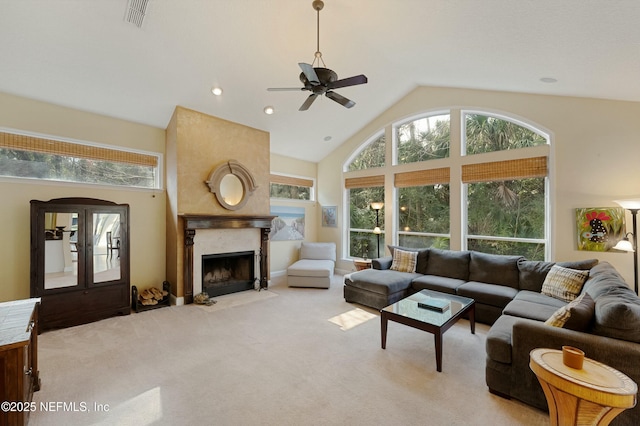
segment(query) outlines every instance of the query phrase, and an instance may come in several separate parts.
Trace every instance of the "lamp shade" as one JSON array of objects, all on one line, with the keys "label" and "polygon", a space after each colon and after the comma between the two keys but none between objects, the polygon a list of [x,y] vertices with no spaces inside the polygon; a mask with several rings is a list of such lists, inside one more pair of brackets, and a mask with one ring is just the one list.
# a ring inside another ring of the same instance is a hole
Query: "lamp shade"
[{"label": "lamp shade", "polygon": [[376,226],[373,231],[374,234],[381,234],[382,232],[380,228],[381,227]]},{"label": "lamp shade", "polygon": [[634,248],[632,244],[629,240],[628,238],[625,238],[621,240],[613,247],[613,249],[618,250],[630,252],[634,252]]},{"label": "lamp shade", "polygon": [[640,209],[640,199],[626,199],[622,200],[615,200],[613,201],[622,207],[629,210],[633,210]]},{"label": "lamp shade", "polygon": [[370,205],[373,210],[379,210],[383,208],[384,204],[383,202],[372,202]]}]

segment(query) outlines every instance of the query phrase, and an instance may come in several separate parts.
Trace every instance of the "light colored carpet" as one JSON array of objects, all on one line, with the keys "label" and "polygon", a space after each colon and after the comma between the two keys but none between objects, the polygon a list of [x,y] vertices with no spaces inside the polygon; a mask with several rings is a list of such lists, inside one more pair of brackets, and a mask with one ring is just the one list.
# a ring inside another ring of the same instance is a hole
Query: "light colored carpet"
[{"label": "light colored carpet", "polygon": [[[33,396],[39,408],[31,416],[30,425],[325,425],[549,425],[548,415],[518,402],[503,399],[489,393],[484,381],[486,325],[478,324],[475,335],[470,334],[468,321],[462,320],[444,334],[443,373],[436,372],[433,336],[390,321],[386,351],[380,348],[380,322],[375,311],[344,302],[340,276],[335,276],[330,289],[287,288],[284,277],[276,279],[268,291],[257,300],[221,309],[208,309],[193,305],[163,308],[62,330],[46,332],[39,336],[39,368],[43,388]],[[43,411],[40,402],[53,404],[56,411]],[[331,320],[346,315],[351,320],[338,324]],[[95,403],[109,409],[95,411]]]}]

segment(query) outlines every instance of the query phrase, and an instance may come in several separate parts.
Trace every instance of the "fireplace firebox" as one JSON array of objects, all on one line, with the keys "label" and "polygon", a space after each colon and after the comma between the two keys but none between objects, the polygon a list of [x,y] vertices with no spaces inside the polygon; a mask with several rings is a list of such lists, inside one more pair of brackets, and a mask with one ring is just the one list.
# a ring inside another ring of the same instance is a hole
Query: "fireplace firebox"
[{"label": "fireplace firebox", "polygon": [[202,255],[202,289],[211,297],[223,295],[242,291],[254,289],[254,284],[257,279],[255,275],[255,262],[254,258],[255,254],[253,251],[213,254]]}]

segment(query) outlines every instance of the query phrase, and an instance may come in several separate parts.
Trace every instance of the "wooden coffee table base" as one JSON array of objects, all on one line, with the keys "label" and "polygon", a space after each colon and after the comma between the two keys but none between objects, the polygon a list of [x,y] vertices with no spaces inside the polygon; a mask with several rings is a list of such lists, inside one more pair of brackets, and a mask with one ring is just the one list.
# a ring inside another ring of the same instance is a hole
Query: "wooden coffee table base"
[{"label": "wooden coffee table base", "polygon": [[415,328],[433,334],[435,346],[437,371],[442,373],[442,348],[443,334],[460,319],[463,315],[468,313],[470,323],[471,333],[475,335],[475,301],[466,306],[441,325],[436,325],[417,319],[387,311],[386,308],[381,311],[381,343],[382,349],[386,349],[387,326],[389,320]]}]

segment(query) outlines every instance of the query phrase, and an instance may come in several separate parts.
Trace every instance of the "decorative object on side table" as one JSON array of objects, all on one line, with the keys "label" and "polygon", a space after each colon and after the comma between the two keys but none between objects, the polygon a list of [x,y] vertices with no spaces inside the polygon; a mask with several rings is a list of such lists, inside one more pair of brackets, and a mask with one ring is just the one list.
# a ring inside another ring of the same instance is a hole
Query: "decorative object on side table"
[{"label": "decorative object on side table", "polygon": [[563,361],[563,351],[553,349],[539,348],[530,351],[530,368],[536,375],[541,385],[548,403],[551,425],[594,425],[603,426],[607,425],[618,415],[626,409],[636,406],[637,384],[623,373],[609,366],[588,358],[584,358],[583,368],[579,369],[566,366]]},{"label": "decorative object on side table", "polygon": [[[631,233],[627,233],[623,239],[618,242],[614,249],[633,252],[634,260],[634,285],[635,293],[638,294],[638,259],[636,251],[637,245],[637,214],[640,209],[640,200],[634,199],[628,199],[626,200],[615,200],[616,203],[631,212],[632,216],[633,231]],[[631,245],[628,236],[630,234],[633,236],[633,245]]]}]

